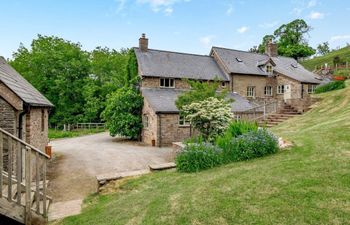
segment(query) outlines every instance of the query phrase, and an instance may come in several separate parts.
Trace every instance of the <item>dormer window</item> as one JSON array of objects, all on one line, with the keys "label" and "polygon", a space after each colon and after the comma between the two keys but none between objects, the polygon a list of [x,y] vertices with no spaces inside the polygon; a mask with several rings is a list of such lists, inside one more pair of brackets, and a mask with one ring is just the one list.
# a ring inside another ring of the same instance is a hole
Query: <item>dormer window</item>
[{"label": "dormer window", "polygon": [[239,62],[243,62],[240,58],[236,58],[236,61]]},{"label": "dormer window", "polygon": [[163,88],[175,88],[175,80],[170,78],[160,78],[160,87]]},{"label": "dormer window", "polygon": [[272,74],[273,73],[273,69],[272,65],[266,65],[266,71],[268,74]]}]

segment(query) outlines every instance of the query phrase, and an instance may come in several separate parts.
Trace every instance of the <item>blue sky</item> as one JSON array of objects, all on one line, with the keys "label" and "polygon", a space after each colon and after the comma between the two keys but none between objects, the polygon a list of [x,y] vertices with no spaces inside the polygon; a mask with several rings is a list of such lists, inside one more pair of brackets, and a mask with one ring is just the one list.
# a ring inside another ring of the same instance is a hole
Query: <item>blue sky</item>
[{"label": "blue sky", "polygon": [[141,33],[146,33],[149,38],[149,44],[150,48],[202,54],[208,54],[211,45],[244,50],[260,43],[263,36],[273,32],[278,26],[298,18],[304,19],[314,28],[310,33],[309,42],[314,48],[318,43],[329,41],[332,48],[343,46],[350,41],[350,29],[347,23],[350,19],[350,1],[344,0],[239,0],[30,0],[0,0],[1,11],[0,18],[2,22],[0,30],[0,54],[9,59],[22,41],[27,48],[36,34],[55,35],[76,42],[80,42],[85,50],[90,50],[98,46],[104,46],[117,49],[136,46]]}]

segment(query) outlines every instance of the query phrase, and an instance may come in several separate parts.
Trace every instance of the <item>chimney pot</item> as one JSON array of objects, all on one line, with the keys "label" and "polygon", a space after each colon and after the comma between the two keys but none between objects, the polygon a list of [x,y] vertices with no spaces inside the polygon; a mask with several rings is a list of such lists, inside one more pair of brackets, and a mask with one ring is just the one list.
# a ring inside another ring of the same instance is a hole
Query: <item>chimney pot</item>
[{"label": "chimney pot", "polygon": [[146,38],[146,34],[144,33],[142,33],[141,38],[139,40],[139,49],[143,52],[147,52],[148,50],[148,39]]}]

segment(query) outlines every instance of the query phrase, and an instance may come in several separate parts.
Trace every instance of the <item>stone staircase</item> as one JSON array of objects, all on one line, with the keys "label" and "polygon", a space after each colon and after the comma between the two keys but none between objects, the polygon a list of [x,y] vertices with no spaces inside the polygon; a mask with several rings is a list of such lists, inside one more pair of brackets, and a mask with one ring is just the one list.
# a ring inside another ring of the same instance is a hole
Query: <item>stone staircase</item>
[{"label": "stone staircase", "polygon": [[299,112],[291,106],[287,104],[284,104],[283,108],[277,113],[274,113],[269,115],[264,119],[263,119],[258,122],[259,126],[266,127],[268,128],[271,127],[275,126],[289,119],[290,118],[300,115],[301,113]]}]

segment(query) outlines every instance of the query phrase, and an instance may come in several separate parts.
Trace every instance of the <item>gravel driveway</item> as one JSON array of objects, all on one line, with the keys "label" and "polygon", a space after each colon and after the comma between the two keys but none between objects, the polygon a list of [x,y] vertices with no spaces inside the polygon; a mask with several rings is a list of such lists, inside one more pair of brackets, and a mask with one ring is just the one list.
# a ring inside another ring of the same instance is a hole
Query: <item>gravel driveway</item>
[{"label": "gravel driveway", "polygon": [[50,181],[48,189],[55,202],[74,200],[78,199],[82,199],[96,190],[96,175],[114,172],[135,170],[148,168],[148,164],[156,164],[170,162],[171,148],[160,148],[143,146],[139,143],[123,141],[117,138],[110,137],[108,133],[100,133],[98,134],[74,138],[57,140],[49,142],[53,149],[54,156],[49,165],[49,169],[48,178]]}]

